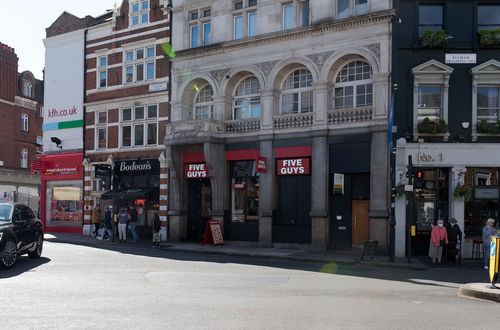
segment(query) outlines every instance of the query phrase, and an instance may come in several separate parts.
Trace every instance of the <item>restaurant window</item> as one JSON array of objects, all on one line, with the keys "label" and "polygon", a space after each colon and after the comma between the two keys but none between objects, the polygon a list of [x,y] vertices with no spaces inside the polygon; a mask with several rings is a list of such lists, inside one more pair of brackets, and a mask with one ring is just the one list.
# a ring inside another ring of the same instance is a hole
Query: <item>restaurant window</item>
[{"label": "restaurant window", "polygon": [[493,30],[500,29],[500,5],[478,5],[478,31],[485,30]]},{"label": "restaurant window", "polygon": [[313,100],[312,81],[313,81],[311,73],[306,69],[298,69],[291,73],[284,82],[282,89],[282,114],[292,114],[312,112],[313,108]]},{"label": "restaurant window", "polygon": [[199,89],[195,98],[194,111],[194,119],[201,120],[210,119],[214,119],[213,106],[213,88],[208,84]]},{"label": "restaurant window", "polygon": [[253,118],[260,118],[261,114],[260,86],[257,77],[249,77],[240,82],[236,90],[234,97],[234,119],[237,120]]},{"label": "restaurant window", "polygon": [[342,109],[360,107],[371,106],[373,102],[372,68],[367,62],[361,61],[352,61],[344,66],[337,75],[335,82],[335,94],[334,99],[335,109]]},{"label": "restaurant window", "polygon": [[241,223],[254,222],[258,221],[259,207],[259,176],[255,169],[255,161],[251,160],[252,161],[239,161],[231,162],[231,170],[232,174],[231,187],[231,222],[236,223]]},{"label": "restaurant window", "polygon": [[420,5],[419,8],[419,19],[418,32],[420,37],[424,31],[430,30],[435,32],[443,29],[443,5]]},{"label": "restaurant window", "polygon": [[47,182],[46,214],[47,224],[48,227],[82,227],[82,187],[83,185],[82,180],[75,180],[73,181],[51,181]]}]

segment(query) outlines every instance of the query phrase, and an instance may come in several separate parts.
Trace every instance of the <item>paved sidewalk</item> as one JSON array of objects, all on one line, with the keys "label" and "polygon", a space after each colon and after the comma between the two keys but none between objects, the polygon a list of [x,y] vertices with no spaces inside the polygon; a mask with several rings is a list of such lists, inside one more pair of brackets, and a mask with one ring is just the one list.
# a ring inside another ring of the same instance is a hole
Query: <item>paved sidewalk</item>
[{"label": "paved sidewalk", "polygon": [[[390,262],[388,256],[376,256],[372,262],[369,258],[363,261],[360,260],[361,254],[361,250],[355,249],[344,251],[332,251],[318,252],[295,249],[275,248],[267,248],[247,247],[237,246],[236,242],[228,242],[223,246],[201,245],[200,243],[186,242],[178,242],[170,243],[161,243],[161,250],[168,251],[208,254],[225,255],[246,257],[278,259],[291,261],[321,263],[329,263],[333,262],[347,264],[370,265],[376,266],[407,269],[418,270],[425,270],[428,268],[420,261],[414,258],[411,264],[406,262],[406,259],[401,258],[397,258],[395,262]],[[53,233],[45,233],[45,241],[75,244],[103,248],[115,248],[119,246],[124,249],[152,249],[152,241],[144,239],[137,242],[129,242],[119,245],[115,242],[97,239],[79,234]]]}]

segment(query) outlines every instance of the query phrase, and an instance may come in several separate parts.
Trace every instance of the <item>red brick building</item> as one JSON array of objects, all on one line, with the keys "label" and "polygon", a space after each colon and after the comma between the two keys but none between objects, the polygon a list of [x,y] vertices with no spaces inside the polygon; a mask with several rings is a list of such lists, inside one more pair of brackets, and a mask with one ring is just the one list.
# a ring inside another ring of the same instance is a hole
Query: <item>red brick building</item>
[{"label": "red brick building", "polygon": [[166,239],[167,193],[167,171],[164,156],[165,127],[170,118],[168,86],[169,86],[169,61],[162,49],[161,44],[170,42],[170,25],[166,1],[158,0],[140,0],[134,1],[124,0],[121,5],[113,10],[111,17],[106,21],[87,28],[85,47],[86,60],[85,69],[85,98],[84,163],[85,167],[84,198],[85,209],[84,218],[84,234],[90,234],[92,212],[96,205],[111,206],[116,210],[121,207],[137,206],[139,215],[138,231],[140,236],[149,234],[151,221],[155,213],[158,213],[163,224],[162,239]]},{"label": "red brick building", "polygon": [[41,143],[43,114],[43,82],[35,78],[31,72],[27,71],[18,74],[18,58],[13,48],[0,43],[0,151],[0,201],[10,201],[15,200],[28,204],[37,211],[38,207],[38,187],[40,180],[38,175],[32,175],[30,169],[31,161],[38,158]]}]

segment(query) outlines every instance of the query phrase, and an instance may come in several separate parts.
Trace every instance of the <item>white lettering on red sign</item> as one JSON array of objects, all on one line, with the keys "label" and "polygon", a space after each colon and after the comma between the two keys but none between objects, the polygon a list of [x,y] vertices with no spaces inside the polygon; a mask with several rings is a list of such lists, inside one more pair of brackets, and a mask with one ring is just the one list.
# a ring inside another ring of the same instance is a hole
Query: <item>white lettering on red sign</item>
[{"label": "white lettering on red sign", "polygon": [[186,179],[195,178],[207,178],[208,176],[208,172],[206,168],[206,164],[202,163],[198,164],[186,164],[185,167],[185,177]]},{"label": "white lettering on red sign", "polygon": [[284,159],[278,160],[277,173],[279,175],[301,175],[310,173],[310,162],[309,158],[297,158],[295,159]]}]

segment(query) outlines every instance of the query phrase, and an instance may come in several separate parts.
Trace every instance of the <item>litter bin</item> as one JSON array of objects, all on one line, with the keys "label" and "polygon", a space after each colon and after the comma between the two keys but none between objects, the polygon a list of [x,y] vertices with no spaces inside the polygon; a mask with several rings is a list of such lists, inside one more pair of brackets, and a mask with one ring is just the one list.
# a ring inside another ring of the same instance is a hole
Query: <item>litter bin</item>
[{"label": "litter bin", "polygon": [[489,271],[490,279],[492,286],[492,288],[499,288],[495,286],[498,278],[499,266],[500,242],[500,237],[495,236],[491,236],[490,239],[490,250]]}]

